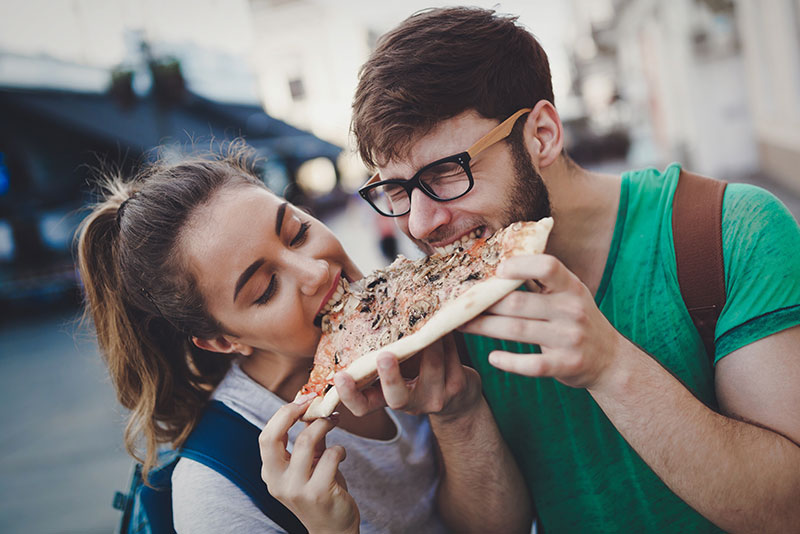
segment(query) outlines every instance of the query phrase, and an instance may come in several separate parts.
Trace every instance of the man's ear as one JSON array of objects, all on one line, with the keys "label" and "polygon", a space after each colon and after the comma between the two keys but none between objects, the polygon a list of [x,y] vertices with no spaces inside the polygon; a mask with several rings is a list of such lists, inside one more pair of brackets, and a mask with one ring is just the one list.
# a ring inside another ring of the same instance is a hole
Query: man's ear
[{"label": "man's ear", "polygon": [[524,137],[526,146],[533,157],[538,168],[545,168],[553,163],[562,152],[564,141],[564,130],[559,116],[553,104],[546,100],[540,100],[528,115],[524,127]]},{"label": "man's ear", "polygon": [[243,344],[226,335],[220,335],[215,338],[207,339],[202,339],[192,335],[192,342],[198,347],[204,350],[226,354],[237,353],[248,356],[254,351],[251,346]]}]

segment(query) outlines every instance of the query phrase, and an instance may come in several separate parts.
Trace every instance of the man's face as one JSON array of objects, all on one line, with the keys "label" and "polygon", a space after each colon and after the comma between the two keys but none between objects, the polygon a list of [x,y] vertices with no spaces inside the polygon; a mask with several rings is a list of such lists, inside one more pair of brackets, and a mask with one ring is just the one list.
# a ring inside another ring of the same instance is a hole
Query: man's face
[{"label": "man's face", "polygon": [[[451,201],[441,202],[433,200],[416,188],[412,194],[410,213],[395,219],[398,226],[427,254],[432,254],[465,237],[486,237],[517,220],[536,220],[550,215],[548,195],[543,181],[532,163],[521,137],[516,129],[505,142],[499,142],[476,155],[470,164],[475,186],[467,195]],[[382,179],[412,177],[415,172],[428,163],[466,150],[499,123],[495,120],[483,118],[475,112],[469,111],[441,123],[431,132],[414,143],[406,156],[379,167]],[[526,117],[522,117],[517,127],[521,127]]]}]

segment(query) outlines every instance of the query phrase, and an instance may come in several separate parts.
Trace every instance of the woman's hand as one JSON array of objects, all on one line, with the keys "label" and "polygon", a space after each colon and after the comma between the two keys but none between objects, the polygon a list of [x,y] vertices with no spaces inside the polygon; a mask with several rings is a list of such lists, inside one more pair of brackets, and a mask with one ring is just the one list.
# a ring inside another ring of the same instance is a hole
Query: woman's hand
[{"label": "woman's hand", "polygon": [[266,425],[259,438],[262,463],[262,477],[272,495],[292,511],[311,533],[359,533],[360,516],[356,503],[347,491],[346,481],[338,469],[339,464],[345,459],[346,453],[342,446],[325,447],[325,436],[335,425],[335,418],[318,419],[310,424],[298,435],[291,454],[287,451],[288,431],[305,411],[311,398],[301,397],[279,409]]}]

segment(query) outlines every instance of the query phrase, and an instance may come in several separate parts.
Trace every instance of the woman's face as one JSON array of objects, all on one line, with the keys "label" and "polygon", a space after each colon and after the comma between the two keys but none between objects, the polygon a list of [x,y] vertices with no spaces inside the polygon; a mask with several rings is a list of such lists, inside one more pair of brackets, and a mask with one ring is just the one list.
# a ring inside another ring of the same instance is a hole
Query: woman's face
[{"label": "woman's face", "polygon": [[210,314],[219,321],[228,334],[225,339],[252,349],[296,357],[313,357],[321,332],[314,319],[336,290],[340,276],[351,281],[360,278],[361,274],[346,254],[340,243],[325,225],[266,190],[253,186],[241,186],[221,191],[192,217],[181,244],[183,252],[205,298]]}]

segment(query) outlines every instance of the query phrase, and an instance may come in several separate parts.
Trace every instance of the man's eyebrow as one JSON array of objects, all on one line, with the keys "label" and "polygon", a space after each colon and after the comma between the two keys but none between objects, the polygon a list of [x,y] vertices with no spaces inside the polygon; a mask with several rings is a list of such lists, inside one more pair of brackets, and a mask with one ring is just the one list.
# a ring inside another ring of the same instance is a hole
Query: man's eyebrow
[{"label": "man's eyebrow", "polygon": [[276,236],[280,237],[285,212],[289,203],[285,202],[279,206],[277,212],[275,230]]},{"label": "man's eyebrow", "polygon": [[235,288],[233,299],[235,303],[237,297],[239,293],[242,288],[252,276],[265,262],[265,258],[260,258],[252,263],[252,264],[245,269],[239,277],[236,283]]}]

